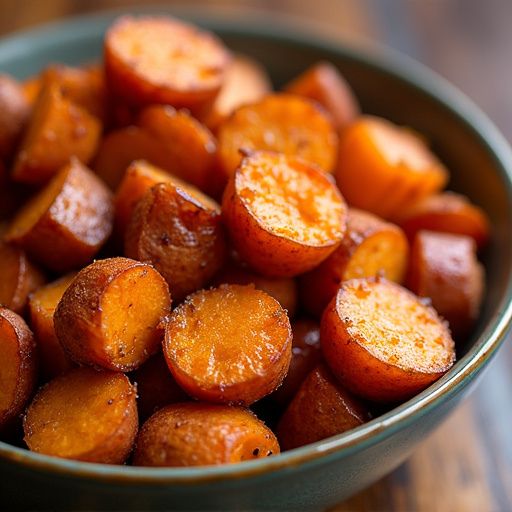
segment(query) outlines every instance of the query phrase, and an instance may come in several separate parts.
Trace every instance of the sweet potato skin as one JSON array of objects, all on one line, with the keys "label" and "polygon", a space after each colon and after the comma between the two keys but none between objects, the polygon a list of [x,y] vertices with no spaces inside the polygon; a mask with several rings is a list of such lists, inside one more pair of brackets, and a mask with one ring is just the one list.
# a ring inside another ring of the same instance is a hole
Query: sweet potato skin
[{"label": "sweet potato skin", "polygon": [[33,392],[37,381],[37,373],[38,369],[36,347],[32,333],[23,319],[12,311],[0,305],[0,379],[2,383],[2,392],[0,396],[0,431],[9,427],[23,411]]},{"label": "sweet potato skin", "polygon": [[[66,374],[58,377],[41,388],[30,405],[24,418],[25,442],[32,451],[69,459],[108,464],[122,464],[131,452],[138,428],[138,421],[136,403],[136,389],[129,381],[127,377],[119,373],[95,370],[90,368],[77,368]],[[66,444],[61,439],[66,439]]]},{"label": "sweet potato skin", "polygon": [[[433,308],[425,305],[420,299],[404,288],[384,279],[353,279],[343,284],[324,312],[321,322],[321,348],[326,361],[338,380],[357,396],[377,402],[394,402],[407,399],[425,388],[445,374],[455,362],[454,344],[447,326],[439,317]],[[360,314],[364,310],[364,319]]]},{"label": "sweet potato skin", "polygon": [[[73,158],[70,163],[61,170],[47,186],[49,190],[59,180],[62,184],[53,201],[29,230],[21,227],[21,219],[33,206],[37,200],[37,196],[23,208],[13,221],[6,236],[7,240],[25,249],[34,259],[50,269],[62,273],[82,266],[90,261],[110,235],[113,224],[113,214],[112,195],[104,184],[87,168]],[[45,193],[44,188],[39,194]]]},{"label": "sweet potato skin", "polygon": [[281,418],[277,427],[277,434],[281,448],[287,450],[310,444],[347,431],[357,427],[369,420],[369,413],[365,406],[336,380],[325,364],[320,363],[309,373]]},{"label": "sweet potato skin", "polygon": [[246,408],[200,403],[171,404],[155,413],[142,427],[138,437],[133,463],[137,466],[197,466],[225,464],[266,457],[280,452],[279,445],[273,433]]}]

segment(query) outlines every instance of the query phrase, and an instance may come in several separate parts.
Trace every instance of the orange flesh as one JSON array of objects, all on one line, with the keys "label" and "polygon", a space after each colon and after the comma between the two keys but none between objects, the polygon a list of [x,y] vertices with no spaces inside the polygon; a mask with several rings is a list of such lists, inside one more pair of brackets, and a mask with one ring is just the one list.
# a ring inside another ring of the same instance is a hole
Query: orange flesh
[{"label": "orange flesh", "polygon": [[0,424],[1,424],[4,414],[9,413],[12,405],[14,395],[16,395],[21,362],[16,331],[8,320],[4,318],[0,315],[0,391]]},{"label": "orange flesh", "polygon": [[267,152],[258,152],[245,159],[236,176],[236,188],[240,198],[253,217],[269,232],[311,246],[324,246],[342,238],[344,231],[342,220],[345,210],[341,197],[335,186],[327,177],[303,162],[286,156]]}]

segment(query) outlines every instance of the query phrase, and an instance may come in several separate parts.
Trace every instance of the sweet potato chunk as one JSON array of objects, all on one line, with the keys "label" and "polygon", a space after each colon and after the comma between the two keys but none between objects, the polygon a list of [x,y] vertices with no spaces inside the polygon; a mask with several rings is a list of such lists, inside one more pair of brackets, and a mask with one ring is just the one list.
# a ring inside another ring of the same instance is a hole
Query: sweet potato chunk
[{"label": "sweet potato chunk", "polygon": [[232,463],[266,457],[281,452],[275,435],[249,410],[239,407],[198,403],[171,404],[157,412],[142,426],[137,441],[133,464],[139,466],[196,466]]},{"label": "sweet potato chunk", "polygon": [[412,248],[411,259],[408,278],[408,286],[417,295],[430,298],[433,306],[439,314],[447,320],[455,337],[460,339],[468,335],[478,316],[484,291],[484,269],[477,261],[474,240],[466,236],[426,231],[419,231],[416,236]]},{"label": "sweet potato chunk", "polygon": [[409,291],[399,285],[381,278],[373,279],[353,279],[342,284],[338,292],[324,312],[321,323],[321,345],[326,361],[340,382],[357,395],[373,401],[386,402],[404,400],[419,392],[438,379],[451,368],[455,359],[454,343],[447,326],[434,310]]},{"label": "sweet potato chunk", "polygon": [[24,128],[30,112],[30,107],[22,88],[19,83],[7,75],[0,74],[0,160],[7,161],[15,151],[18,142]]},{"label": "sweet potato chunk", "polygon": [[41,74],[30,77],[22,82],[21,86],[25,97],[29,106],[31,110],[36,102],[42,89],[43,84],[43,80]]},{"label": "sweet potato chunk", "polygon": [[130,453],[137,433],[138,425],[136,402],[136,389],[123,374],[106,371],[99,371],[89,368],[77,368],[66,374],[56,378],[41,388],[28,408],[24,421],[25,441],[30,450],[52,456],[83,461],[110,464],[122,464]]},{"label": "sweet potato chunk", "polygon": [[1,385],[0,400],[0,430],[7,428],[23,411],[35,387],[37,376],[37,359],[36,348],[32,333],[22,318],[9,309],[0,306],[0,381]]},{"label": "sweet potato chunk", "polygon": [[183,402],[189,399],[187,394],[180,388],[172,376],[162,353],[158,353],[152,357],[133,373],[133,380],[137,384],[138,406],[139,416],[141,420],[145,420],[158,410],[167,405],[172,403]]},{"label": "sweet potato chunk", "polygon": [[129,371],[137,368],[153,354],[157,352],[163,336],[164,324],[169,314],[171,303],[167,283],[154,268],[146,264],[125,258],[120,257],[96,261],[80,271],[63,295],[54,314],[54,327],[59,341],[72,360],[80,364],[86,364],[118,371]]},{"label": "sweet potato chunk", "polygon": [[225,74],[224,82],[220,91],[213,104],[200,118],[205,124],[209,128],[214,131],[239,107],[243,105],[254,103],[259,101],[272,90],[272,85],[269,77],[264,67],[257,61],[247,56],[241,55],[235,55]]},{"label": "sweet potato chunk", "polygon": [[330,256],[317,267],[300,278],[301,303],[309,313],[319,317],[329,302],[336,293],[341,282],[354,278],[371,277],[382,275],[392,281],[402,283],[406,273],[409,249],[407,239],[399,227],[361,210],[349,209],[347,225],[347,231],[340,245]]},{"label": "sweet potato chunk", "polygon": [[250,285],[223,285],[218,288],[195,293],[174,310],[166,329],[164,344],[164,355],[177,383],[192,397],[211,402],[249,405],[270,393],[281,384],[290,364],[292,339],[290,324],[285,312],[276,300]]},{"label": "sweet potato chunk", "polygon": [[442,232],[468,236],[474,239],[479,249],[488,242],[490,228],[488,218],[483,210],[470,202],[465,196],[451,192],[444,192],[423,199],[398,215],[396,220],[405,232],[411,242],[413,241],[417,232],[423,230]]},{"label": "sweet potato chunk", "polygon": [[113,93],[129,104],[137,106],[143,106],[151,104],[168,104],[193,110],[200,108],[213,101],[221,87],[230,58],[229,53],[220,40],[212,34],[170,17],[135,17],[125,16],[116,21],[109,29],[105,37],[104,48],[105,65],[108,84]]},{"label": "sweet potato chunk", "polygon": [[339,151],[339,162],[336,175],[338,185],[349,205],[366,210],[386,218],[392,218],[417,201],[442,189],[448,178],[448,171],[419,137],[410,130],[395,125],[385,119],[369,116],[363,116],[345,129],[341,135]]},{"label": "sweet potato chunk", "polygon": [[38,289],[30,295],[28,306],[30,318],[30,322],[36,340],[39,357],[41,374],[44,381],[49,380],[73,368],[74,364],[65,353],[56,336],[53,323],[53,316],[58,303],[66,290],[74,278],[76,274],[72,273],[42,287]]},{"label": "sweet potato chunk", "polygon": [[283,450],[288,450],[309,444],[347,431],[357,427],[369,420],[369,414],[364,405],[339,383],[324,364],[320,364],[309,373],[280,420],[276,430],[280,445]]},{"label": "sweet potato chunk", "polygon": [[63,272],[85,265],[90,261],[110,235],[113,224],[113,209],[111,193],[98,177],[76,159],[72,159],[54,178],[21,209],[13,221],[5,237],[9,241],[23,248],[37,261],[54,271]]},{"label": "sweet potato chunk", "polygon": [[0,304],[5,306],[15,312],[20,314],[24,312],[28,300],[29,294],[35,290],[44,283],[45,279],[43,274],[35,265],[31,263],[22,249],[15,247],[0,240]]},{"label": "sweet potato chunk", "polygon": [[285,86],[285,91],[309,98],[320,103],[330,114],[337,130],[341,130],[354,120],[360,113],[360,109],[354,94],[350,87],[338,70],[331,64],[327,62],[319,62],[304,72]]},{"label": "sweet potato chunk", "polygon": [[242,158],[239,149],[266,150],[279,152],[294,157],[299,157],[310,163],[317,165],[325,172],[333,172],[337,154],[338,138],[328,114],[317,104],[307,99],[298,96],[280,93],[268,95],[257,103],[240,107],[219,127],[218,134],[219,154],[220,166],[224,176],[218,179],[226,181],[240,164]]},{"label": "sweet potato chunk", "polygon": [[330,255],[340,243],[345,232],[346,208],[344,201],[336,187],[325,173],[299,159],[271,152],[258,151],[246,157],[229,182],[224,194],[222,210],[233,244],[243,260],[259,273],[272,277],[291,277],[310,270]]},{"label": "sweet potato chunk", "polygon": [[137,204],[126,232],[125,243],[125,253],[128,257],[152,264],[162,275],[168,283],[173,299],[179,302],[189,294],[205,286],[223,265],[226,253],[226,244],[221,221],[221,211],[218,205],[198,191],[193,196],[189,191],[171,183],[160,183],[151,188]]},{"label": "sweet potato chunk", "polygon": [[307,319],[297,320],[292,325],[293,338],[292,347],[292,355],[289,370],[282,384],[271,396],[273,401],[285,407],[292,399],[310,371],[315,367],[320,360],[321,355],[320,348],[320,326],[314,321]]},{"label": "sweet potato chunk", "polygon": [[31,184],[44,184],[66,164],[74,156],[87,165],[96,151],[101,131],[101,124],[96,118],[80,107],[63,97],[59,87],[51,85],[44,88],[39,96],[30,120],[23,140],[20,149],[17,154],[12,175],[15,181]]}]

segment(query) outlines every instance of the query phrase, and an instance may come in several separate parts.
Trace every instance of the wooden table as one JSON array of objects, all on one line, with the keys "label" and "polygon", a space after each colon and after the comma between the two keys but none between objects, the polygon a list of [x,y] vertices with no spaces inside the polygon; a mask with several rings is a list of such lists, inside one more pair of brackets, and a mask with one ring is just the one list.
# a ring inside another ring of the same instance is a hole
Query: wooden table
[{"label": "wooden table", "polygon": [[[333,39],[362,45],[370,41],[381,42],[416,58],[446,77],[477,102],[512,142],[512,68],[510,57],[512,46],[512,2],[508,0],[321,0],[274,0],[238,2],[230,1],[215,2],[215,8],[230,14],[235,9],[266,9],[299,16]],[[512,347],[509,342],[501,351],[472,395],[437,432],[424,442],[409,460],[393,473],[363,492],[334,508],[336,512],[349,511],[506,512],[512,509]],[[0,34],[73,14],[109,7],[136,5],[136,2],[108,0],[0,0]],[[212,6],[214,2],[202,1],[197,3]]]}]

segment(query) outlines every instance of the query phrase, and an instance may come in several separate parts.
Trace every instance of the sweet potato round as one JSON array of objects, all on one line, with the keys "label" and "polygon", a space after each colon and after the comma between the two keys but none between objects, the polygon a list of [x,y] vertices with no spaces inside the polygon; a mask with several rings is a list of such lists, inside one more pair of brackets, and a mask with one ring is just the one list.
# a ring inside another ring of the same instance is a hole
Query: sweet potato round
[{"label": "sweet potato round", "polygon": [[173,311],[166,329],[164,344],[164,355],[177,383],[192,397],[205,401],[245,405],[249,405],[270,393],[280,385],[289,367],[292,341],[291,328],[287,315],[276,300],[250,285],[223,285],[218,288],[195,293]]},{"label": "sweet potato round", "polygon": [[144,106],[150,104],[168,104],[178,107],[185,107],[192,110],[197,109],[214,100],[221,87],[230,58],[229,53],[220,40],[212,34],[170,17],[135,17],[125,16],[115,21],[106,34],[104,44],[104,54],[106,74],[109,86],[113,93],[129,104],[137,106]]},{"label": "sweet potato round", "polygon": [[346,208],[343,198],[328,175],[300,159],[270,152],[258,151],[247,156],[230,180],[224,194],[222,207],[225,220],[233,243],[241,258],[260,274],[272,277],[292,277],[312,269],[331,254],[340,243],[345,232]]},{"label": "sweet potato round", "polygon": [[255,415],[248,410],[240,407],[199,403],[186,403],[167,406],[156,413],[143,425],[138,436],[133,464],[140,466],[196,466],[232,463],[266,457],[280,452],[279,445],[275,436]]},{"label": "sweet potato round", "polygon": [[357,427],[369,420],[369,413],[364,405],[338,382],[324,364],[320,363],[309,373],[281,418],[276,430],[280,445],[284,451],[310,444],[347,431]]},{"label": "sweet potato round", "polygon": [[0,380],[1,384],[0,397],[0,430],[8,427],[23,411],[34,390],[37,378],[37,358],[36,347],[32,333],[22,318],[12,311],[0,305]]},{"label": "sweet potato round", "polygon": [[371,277],[381,275],[394,282],[403,283],[407,267],[409,248],[407,239],[400,228],[369,213],[352,208],[348,210],[347,231],[339,247],[325,260],[317,267],[300,278],[300,293],[301,303],[309,313],[319,317],[329,302],[336,293],[341,282],[354,278]]},{"label": "sweet potato round", "polygon": [[484,272],[483,268],[477,260],[474,240],[467,236],[425,231],[420,231],[416,235],[412,248],[410,265],[407,283],[409,288],[419,296],[430,298],[433,306],[440,315],[446,319],[455,338],[462,339],[468,335],[478,317],[485,287]]},{"label": "sweet potato round", "polygon": [[153,264],[166,280],[174,300],[179,302],[191,293],[205,286],[223,265],[226,253],[226,244],[221,219],[220,207],[197,190],[193,196],[189,191],[171,183],[159,183],[149,190],[137,204],[126,232],[125,241],[125,255],[131,258]]},{"label": "sweet potato round", "polygon": [[149,265],[126,258],[117,257],[109,259],[96,261],[79,272],[60,300],[54,315],[54,326],[59,341],[72,360],[80,364],[85,364],[118,371],[129,371],[137,368],[153,354],[157,352],[163,336],[164,325],[170,312],[171,302],[167,284],[161,275]]},{"label": "sweet potato round", "polygon": [[83,461],[110,464],[122,464],[131,452],[138,428],[136,401],[136,389],[123,374],[84,368],[78,368],[53,380],[41,388],[28,408],[24,421],[25,441],[30,450],[52,456]]},{"label": "sweet potato round", "polygon": [[383,279],[353,279],[342,284],[338,292],[324,312],[321,323],[321,345],[326,361],[340,382],[357,395],[367,399],[382,402],[389,402],[407,399],[424,389],[447,372],[455,361],[454,343],[447,326],[434,310],[409,291],[399,285]]},{"label": "sweet potato round", "polygon": [[110,235],[113,224],[113,209],[111,193],[99,178],[76,159],[72,159],[55,177],[22,208],[13,221],[6,235],[7,240],[25,249],[34,259],[50,269],[59,272],[64,272],[83,266],[90,261]]}]

